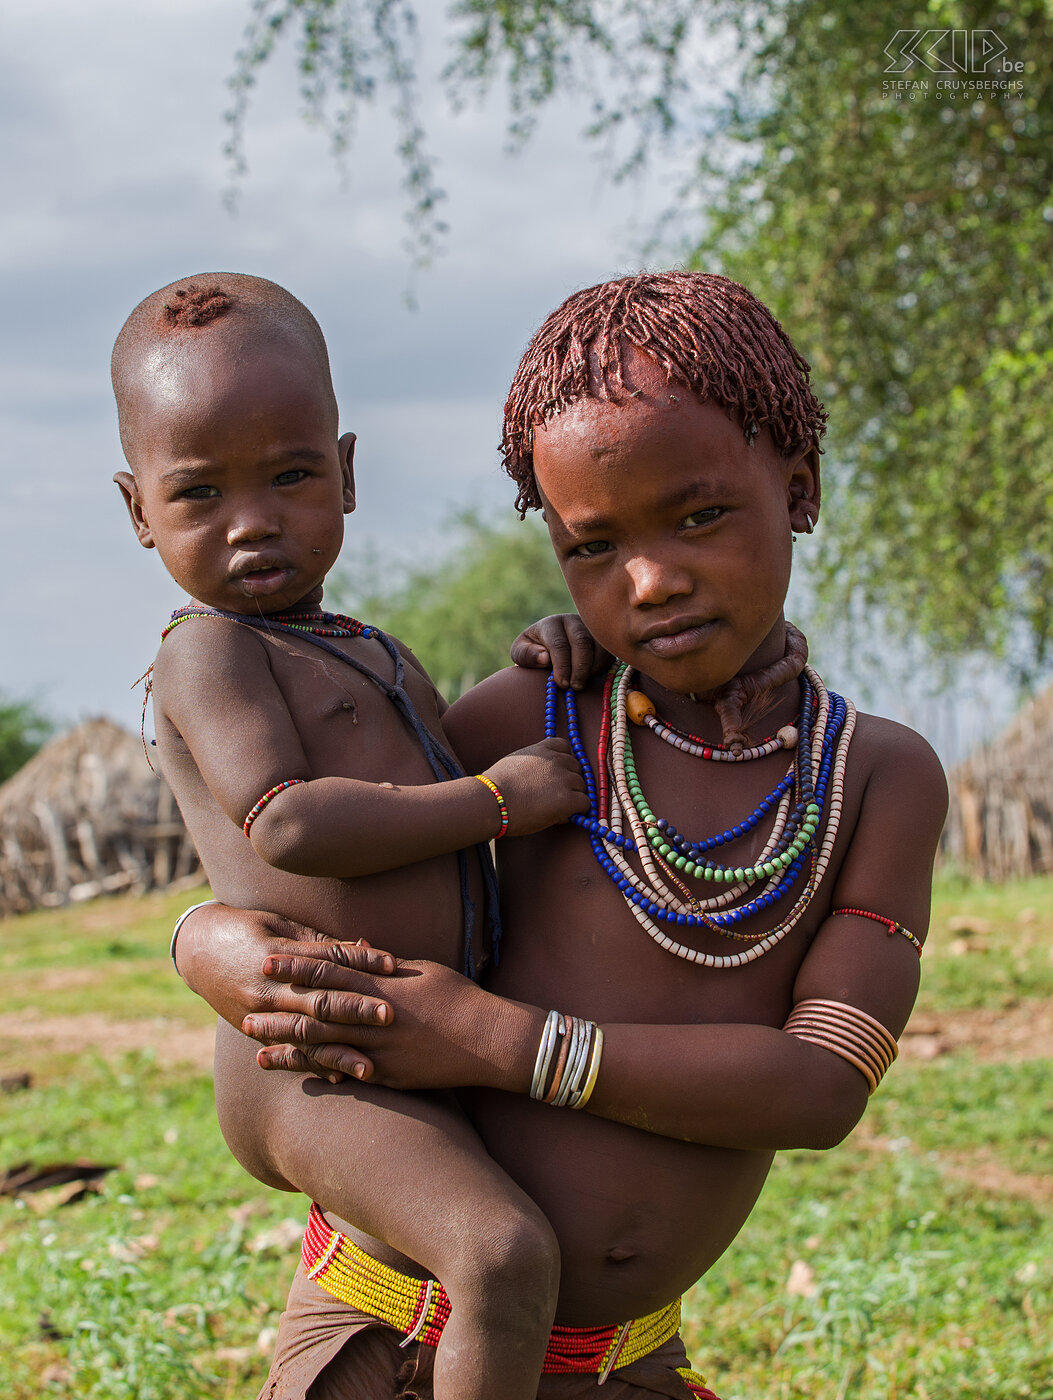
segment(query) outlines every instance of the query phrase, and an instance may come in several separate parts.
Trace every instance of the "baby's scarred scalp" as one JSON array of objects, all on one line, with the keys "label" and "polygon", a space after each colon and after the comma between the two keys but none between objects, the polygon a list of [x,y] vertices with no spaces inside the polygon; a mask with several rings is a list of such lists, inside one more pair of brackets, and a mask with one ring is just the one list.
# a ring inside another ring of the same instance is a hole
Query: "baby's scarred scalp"
[{"label": "baby's scarred scalp", "polygon": [[115,342],[111,363],[112,382],[117,403],[122,447],[134,471],[136,463],[137,427],[143,415],[178,404],[201,361],[210,360],[215,367],[225,360],[232,370],[252,354],[280,348],[282,355],[309,368],[331,402],[335,430],[336,410],[327,351],[321,329],[311,312],[293,295],[273,282],[244,274],[206,273],[175,281],[147,296],[128,317]]}]

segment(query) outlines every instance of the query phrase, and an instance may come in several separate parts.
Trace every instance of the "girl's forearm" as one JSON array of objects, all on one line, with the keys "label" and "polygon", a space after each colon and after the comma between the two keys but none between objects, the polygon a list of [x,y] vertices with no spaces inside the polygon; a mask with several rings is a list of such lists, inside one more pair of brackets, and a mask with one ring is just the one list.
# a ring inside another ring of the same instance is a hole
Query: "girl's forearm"
[{"label": "girl's forearm", "polygon": [[796,1147],[826,1149],[842,1141],[861,1116],[867,1101],[867,1083],[859,1072],[833,1054],[770,1026],[724,1024],[675,1026],[623,1025],[606,1027],[603,1062],[589,1112],[668,1136],[715,1146],[757,1150],[780,1150]]},{"label": "girl's forearm", "polygon": [[[778,1150],[796,1147],[823,1149],[840,1143],[859,1119],[867,1102],[867,1085],[862,1075],[839,1057],[773,1027],[737,1024],[703,1025],[603,1025],[604,1041],[599,1073],[586,1111],[657,1134],[707,1145],[752,1150]],[[493,1053],[502,1089],[528,1093],[539,1038],[525,1039],[525,1027],[544,1023],[540,1011],[527,1023],[523,1008],[518,1005],[499,1036],[502,1047]]]}]

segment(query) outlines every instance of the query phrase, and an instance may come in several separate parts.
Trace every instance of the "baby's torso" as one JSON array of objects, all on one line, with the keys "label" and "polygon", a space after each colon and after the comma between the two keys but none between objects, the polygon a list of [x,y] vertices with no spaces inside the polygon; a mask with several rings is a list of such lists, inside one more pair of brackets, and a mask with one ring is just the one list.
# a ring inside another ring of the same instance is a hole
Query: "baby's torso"
[{"label": "baby's torso", "polygon": [[[398,956],[430,958],[460,968],[462,961],[462,907],[456,855],[452,854],[383,873],[346,880],[304,877],[277,870],[257,857],[244,833],[220,808],[203,781],[185,744],[165,715],[165,694],[160,688],[154,694],[157,743],[163,769],[196,844],[215,897],[233,906],[275,912],[334,938],[365,938]],[[280,636],[267,641],[271,669],[301,741],[312,777],[333,776],[400,785],[428,784],[436,780],[419,739],[379,685],[344,662],[300,637]],[[433,687],[414,666],[405,664],[404,687],[422,723],[445,744]],[[394,675],[394,661],[380,642],[357,637],[327,640],[390,682]],[[220,620],[202,619],[180,624],[202,628],[239,625]],[[469,857],[471,884],[476,900],[481,902],[476,862]]]}]

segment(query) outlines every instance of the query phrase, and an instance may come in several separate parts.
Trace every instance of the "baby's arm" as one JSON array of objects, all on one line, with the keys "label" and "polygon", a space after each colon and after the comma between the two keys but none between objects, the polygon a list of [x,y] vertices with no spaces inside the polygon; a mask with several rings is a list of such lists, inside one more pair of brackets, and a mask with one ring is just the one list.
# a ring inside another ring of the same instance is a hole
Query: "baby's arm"
[{"label": "baby's arm", "polygon": [[[240,826],[265,795],[291,781],[259,810],[249,828],[253,849],[269,864],[296,874],[347,878],[399,867],[493,838],[502,826],[502,813],[493,791],[474,777],[414,786],[384,784],[313,773],[284,697],[274,677],[264,641],[236,624],[190,624],[175,630],[162,647],[154,671],[155,700],[188,749],[208,789],[229,818]],[[509,832],[533,832],[588,808],[578,768],[563,742],[546,741],[494,763],[486,773],[507,804]]]}]

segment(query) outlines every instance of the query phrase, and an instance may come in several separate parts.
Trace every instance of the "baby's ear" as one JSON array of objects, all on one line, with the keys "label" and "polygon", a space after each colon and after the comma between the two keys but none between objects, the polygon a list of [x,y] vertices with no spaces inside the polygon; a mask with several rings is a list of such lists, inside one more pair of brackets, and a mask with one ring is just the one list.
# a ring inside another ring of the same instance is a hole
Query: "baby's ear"
[{"label": "baby's ear", "polygon": [[356,435],[352,432],[347,432],[340,437],[338,447],[343,478],[343,499],[344,513],[348,514],[354,512],[356,505],[356,497],[353,459],[356,440]]},{"label": "baby's ear", "polygon": [[141,545],[145,548],[150,549],[155,547],[151,530],[144,512],[142,498],[137,482],[131,473],[124,471],[118,471],[113,478],[118,487],[125,502],[133,528]]}]

